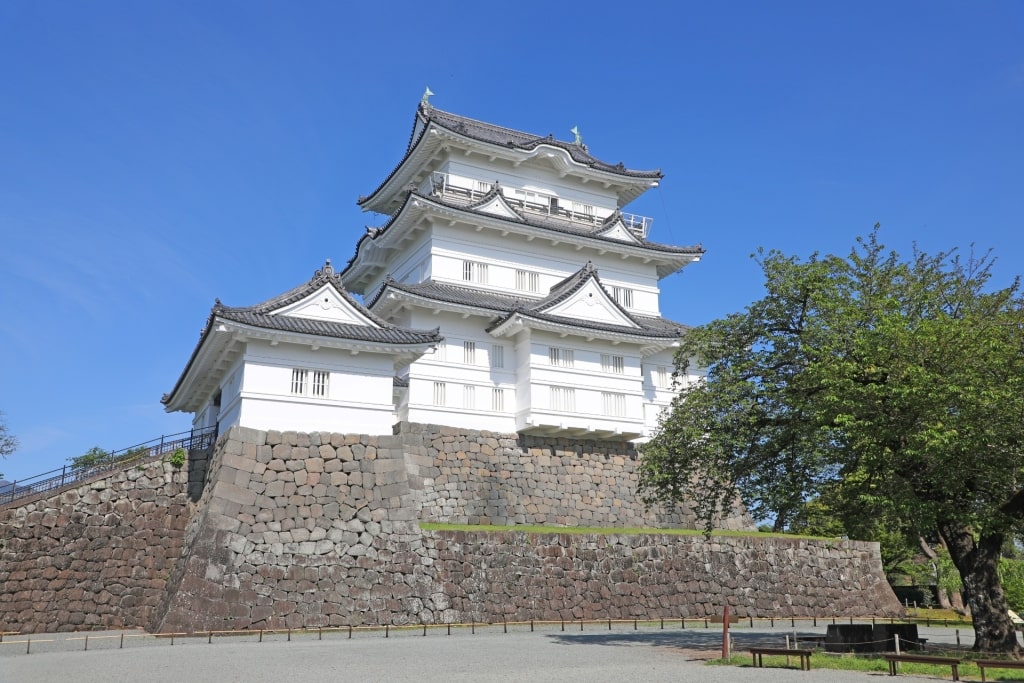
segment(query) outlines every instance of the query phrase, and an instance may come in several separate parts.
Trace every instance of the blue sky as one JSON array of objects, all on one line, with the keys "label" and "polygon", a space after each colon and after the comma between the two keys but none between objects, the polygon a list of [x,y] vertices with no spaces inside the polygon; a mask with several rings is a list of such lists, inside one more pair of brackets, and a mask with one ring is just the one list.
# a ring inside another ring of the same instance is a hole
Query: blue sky
[{"label": "blue sky", "polygon": [[575,124],[597,157],[636,168],[662,168],[665,181],[631,206],[634,212],[654,217],[652,240],[705,246],[706,259],[663,281],[663,314],[695,325],[742,308],[761,294],[761,275],[749,256],[759,245],[805,256],[814,251],[843,253],[878,221],[886,244],[898,249],[994,248],[1000,285],[1024,269],[1024,2],[647,2],[388,3],[294,2],[146,2],[6,0],[0,6],[0,406],[22,448],[0,465],[7,478],[21,478],[52,469],[93,446],[116,449],[189,427],[189,416],[164,413],[158,398],[174,386],[216,296],[231,306],[253,304],[307,280],[326,257],[344,265],[364,227],[379,218],[359,211],[356,198],[373,190],[401,157],[420,95],[429,84],[437,108],[568,141]]}]

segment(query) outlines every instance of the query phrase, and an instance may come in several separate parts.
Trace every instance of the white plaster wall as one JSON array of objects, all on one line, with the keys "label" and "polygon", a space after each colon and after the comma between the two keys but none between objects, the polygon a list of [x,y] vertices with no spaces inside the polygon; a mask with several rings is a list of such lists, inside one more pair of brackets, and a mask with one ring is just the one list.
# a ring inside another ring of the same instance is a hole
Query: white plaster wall
[{"label": "white plaster wall", "polygon": [[522,188],[558,197],[561,202],[579,202],[595,206],[595,215],[608,216],[618,207],[618,199],[615,192],[596,183],[583,184],[580,180],[569,176],[561,177],[553,169],[534,162],[527,162],[516,168],[504,162],[501,166],[484,163],[481,157],[451,159],[441,164],[439,170],[452,175],[454,182],[462,186],[461,179],[482,181],[488,183],[499,181],[508,197],[513,188]]},{"label": "white plaster wall", "polygon": [[[290,344],[273,345],[262,341],[252,341],[247,346],[243,359],[245,365],[244,378],[238,408],[222,419],[222,429],[234,424],[262,429],[321,430],[343,429],[355,433],[389,433],[395,419],[393,399],[393,361],[388,355],[368,353],[353,354],[345,350],[321,348],[313,352],[309,347]],[[312,372],[317,370],[330,372],[327,398],[291,395],[292,368],[302,368],[310,371],[307,381],[307,392],[312,383]]]},{"label": "white plaster wall", "polygon": [[[615,286],[628,287],[634,291],[632,307],[627,310],[643,315],[660,316],[658,277],[654,264],[645,265],[633,259],[624,260],[611,253],[601,255],[591,250],[577,250],[571,245],[552,246],[548,240],[528,242],[525,238],[511,234],[502,237],[495,231],[485,230],[477,232],[468,225],[457,224],[453,226],[434,226],[431,247],[431,277],[437,281],[460,285],[470,285],[488,291],[518,295],[528,300],[546,296],[552,286],[579,270],[590,260],[597,268],[602,283],[607,289]],[[488,264],[488,280],[487,284],[467,283],[463,278],[463,263],[466,259]],[[539,273],[539,291],[535,293],[516,290],[516,272],[517,268]]]}]

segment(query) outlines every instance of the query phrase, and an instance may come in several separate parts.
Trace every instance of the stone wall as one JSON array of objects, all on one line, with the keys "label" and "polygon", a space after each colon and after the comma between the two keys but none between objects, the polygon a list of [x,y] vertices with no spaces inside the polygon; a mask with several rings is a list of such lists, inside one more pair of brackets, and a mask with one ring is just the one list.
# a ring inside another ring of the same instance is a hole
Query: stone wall
[{"label": "stone wall", "polygon": [[[517,532],[454,532],[421,530],[420,519],[473,523],[520,523],[618,527],[692,523],[685,509],[674,515],[646,512],[634,496],[636,455],[627,444],[552,440],[401,424],[394,435],[378,436],[263,431],[235,428],[219,438],[211,456],[195,455],[181,472],[156,460],[0,513],[0,629],[30,631],[141,626],[166,632],[221,629],[553,619],[704,616],[717,613],[728,603],[739,616],[884,615],[902,611],[883,577],[877,544],[760,538],[653,535],[528,534]],[[728,523],[742,527],[750,520],[735,510]]]},{"label": "stone wall", "polygon": [[549,619],[704,616],[730,604],[738,615],[878,615],[899,613],[900,607],[884,579],[876,544],[734,537],[706,540],[701,536],[424,532],[417,522],[418,503],[430,489],[423,480],[411,488],[405,434],[379,437],[234,429],[220,444],[211,465],[207,491],[188,532],[189,542],[153,627],[163,631],[353,625]]},{"label": "stone wall", "polygon": [[178,470],[157,458],[75,486],[54,495],[0,510],[0,629],[28,632],[147,626],[164,591],[166,580],[181,554],[183,534],[189,515],[188,468]]},{"label": "stone wall", "polygon": [[[638,454],[634,443],[624,442],[567,439],[466,430],[430,425],[402,423],[395,427],[406,453],[410,484],[416,495],[420,520],[467,524],[530,525],[637,528],[696,528],[697,518],[685,505],[671,512],[658,508],[648,511],[636,495]],[[743,509],[737,508],[717,524],[720,529],[754,529],[753,523]]]}]

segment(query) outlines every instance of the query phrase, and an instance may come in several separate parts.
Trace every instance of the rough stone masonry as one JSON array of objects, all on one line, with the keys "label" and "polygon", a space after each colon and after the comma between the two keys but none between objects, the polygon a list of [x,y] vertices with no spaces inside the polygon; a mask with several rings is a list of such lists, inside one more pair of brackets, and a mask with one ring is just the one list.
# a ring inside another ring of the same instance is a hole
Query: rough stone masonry
[{"label": "rough stone masonry", "polygon": [[[201,496],[183,513],[163,520],[170,544],[148,535],[144,544],[163,560],[144,572],[149,584],[135,588],[137,605],[119,601],[107,610],[82,604],[85,622],[57,608],[73,589],[66,583],[41,583],[31,567],[74,562],[84,582],[103,591],[108,561],[96,543],[89,558],[54,525],[41,524],[48,508],[74,515],[75,506],[61,496],[0,512],[0,538],[8,538],[0,573],[0,628],[23,630],[136,624],[163,631],[547,619],[696,617],[717,614],[726,603],[740,616],[879,615],[900,613],[900,606],[884,578],[876,544],[846,541],[702,536],[425,531],[419,521],[612,527],[693,526],[689,511],[646,511],[635,497],[637,455],[630,444],[526,437],[405,424],[386,436],[259,431],[237,427],[221,437],[207,466]],[[155,477],[136,477],[134,486],[107,486],[129,500],[140,485],[158,487]],[[749,519],[738,509],[723,523],[733,528],[749,527]],[[115,516],[107,528],[131,537]]]}]

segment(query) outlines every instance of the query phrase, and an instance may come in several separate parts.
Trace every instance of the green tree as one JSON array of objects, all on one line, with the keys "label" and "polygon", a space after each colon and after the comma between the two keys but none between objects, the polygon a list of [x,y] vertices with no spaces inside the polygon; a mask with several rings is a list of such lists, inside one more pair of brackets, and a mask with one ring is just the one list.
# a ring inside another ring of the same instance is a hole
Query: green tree
[{"label": "green tree", "polygon": [[111,453],[95,445],[85,453],[68,459],[74,469],[80,469],[92,467],[111,462]]},{"label": "green tree", "polygon": [[646,501],[671,504],[690,499],[708,525],[740,495],[755,518],[775,517],[777,529],[785,529],[798,517],[806,501],[826,494],[830,504],[842,507],[844,520],[870,526],[874,520],[909,534],[941,533],[959,574],[974,621],[976,650],[1020,652],[997,571],[1001,546],[1024,527],[1024,308],[1017,281],[1003,289],[992,289],[990,256],[961,258],[953,251],[932,256],[916,251],[907,261],[878,242],[877,228],[845,257],[815,255],[806,261],[772,252],[758,254],[767,294],[744,311],[688,332],[676,358],[682,369],[692,362],[706,369],[707,379],[679,393],[658,434],[644,447],[640,486]]}]

